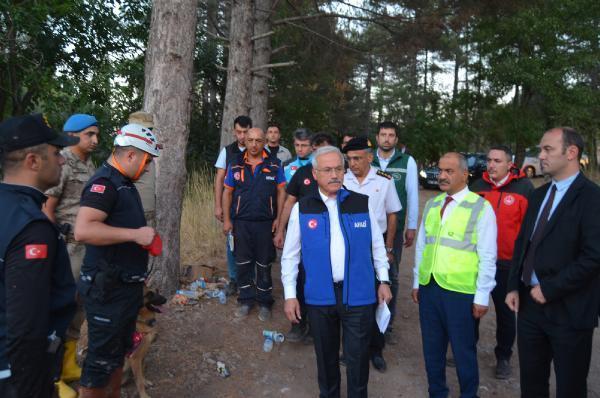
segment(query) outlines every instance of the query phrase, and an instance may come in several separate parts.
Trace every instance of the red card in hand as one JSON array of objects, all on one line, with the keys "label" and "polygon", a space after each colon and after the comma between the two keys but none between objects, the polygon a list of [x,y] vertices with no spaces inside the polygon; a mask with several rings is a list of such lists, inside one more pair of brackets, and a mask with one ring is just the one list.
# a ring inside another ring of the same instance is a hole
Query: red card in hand
[{"label": "red card in hand", "polygon": [[159,234],[157,233],[156,233],[150,245],[144,246],[142,247],[147,250],[148,250],[150,255],[154,256],[158,256],[161,255],[162,251],[162,241]]}]

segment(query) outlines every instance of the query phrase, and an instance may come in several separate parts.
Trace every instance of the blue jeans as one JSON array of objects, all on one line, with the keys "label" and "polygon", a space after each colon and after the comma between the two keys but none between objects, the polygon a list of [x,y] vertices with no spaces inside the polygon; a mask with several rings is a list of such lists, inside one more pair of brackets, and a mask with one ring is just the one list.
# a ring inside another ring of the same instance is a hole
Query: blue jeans
[{"label": "blue jeans", "polygon": [[424,355],[429,387],[429,396],[433,398],[447,397],[449,391],[446,382],[446,356],[448,343],[450,342],[456,364],[456,369],[460,386],[460,398],[467,398],[477,397],[479,379],[477,357],[475,329],[475,320],[472,315],[472,307],[474,295],[454,292],[444,289],[438,285],[432,276],[430,283],[425,286],[419,285],[419,311]]}]

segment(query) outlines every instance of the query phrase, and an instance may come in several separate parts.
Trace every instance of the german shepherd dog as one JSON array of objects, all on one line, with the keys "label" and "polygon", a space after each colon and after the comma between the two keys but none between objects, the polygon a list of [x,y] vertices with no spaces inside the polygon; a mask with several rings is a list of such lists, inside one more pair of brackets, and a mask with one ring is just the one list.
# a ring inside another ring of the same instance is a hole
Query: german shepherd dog
[{"label": "german shepherd dog", "polygon": [[[157,338],[156,321],[156,313],[161,313],[160,306],[166,303],[167,299],[158,292],[146,286],[144,288],[144,304],[139,311],[136,326],[136,331],[133,337],[133,347],[131,352],[127,354],[125,359],[123,385],[128,381],[128,370],[131,370],[136,386],[140,398],[150,398],[146,391],[146,387],[152,386],[151,382],[145,379],[143,369],[144,360],[150,348],[152,343]],[[80,339],[78,343],[78,361],[81,365],[87,353],[88,342],[87,320],[82,326]]]}]

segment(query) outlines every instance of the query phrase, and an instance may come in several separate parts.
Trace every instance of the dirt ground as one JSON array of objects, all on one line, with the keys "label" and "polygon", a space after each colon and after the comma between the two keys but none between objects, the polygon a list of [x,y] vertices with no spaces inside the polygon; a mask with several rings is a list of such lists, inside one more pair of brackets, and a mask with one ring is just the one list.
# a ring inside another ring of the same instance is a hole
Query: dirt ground
[{"label": "dirt ground", "polygon": [[[264,323],[258,320],[256,308],[246,320],[234,319],[233,314],[236,304],[231,298],[225,306],[214,300],[205,300],[194,306],[167,306],[165,313],[158,317],[159,336],[146,359],[146,376],[155,385],[147,391],[153,397],[318,397],[316,362],[313,345],[286,343],[276,344],[272,352],[266,354],[262,349],[262,329],[268,329],[287,332],[290,327],[283,314],[283,294],[280,277],[280,267],[277,263],[273,269],[275,303],[272,321]],[[388,364],[388,371],[384,375],[371,368],[369,387],[369,397],[427,397],[427,384],[423,358],[417,306],[410,300],[414,249],[404,250],[400,273],[400,291],[398,299],[398,316],[395,322],[395,330],[398,334],[398,344],[386,347],[384,354]],[[513,377],[505,381],[496,380],[493,376],[495,361],[493,350],[495,345],[495,315],[492,304],[491,312],[482,319],[478,349],[481,397],[519,397],[518,359],[513,355]],[[600,334],[595,332],[592,362],[588,380],[589,397],[600,398]],[[452,397],[457,397],[459,392],[455,369],[448,368],[447,375]],[[216,369],[216,361],[224,361],[232,375],[227,378],[220,377]],[[135,387],[131,383],[124,388],[124,397],[136,397]],[[426,200],[434,195],[435,191],[421,190],[421,210]],[[342,396],[345,396],[345,368],[342,367]],[[225,271],[224,259],[214,262]]]}]

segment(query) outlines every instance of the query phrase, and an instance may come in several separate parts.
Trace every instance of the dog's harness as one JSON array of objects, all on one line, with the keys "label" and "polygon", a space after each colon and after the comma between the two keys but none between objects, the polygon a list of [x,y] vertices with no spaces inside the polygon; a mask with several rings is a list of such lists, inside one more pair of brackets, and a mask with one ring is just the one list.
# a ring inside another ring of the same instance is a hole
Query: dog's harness
[{"label": "dog's harness", "polygon": [[[128,358],[138,349],[141,344],[146,333],[140,332],[136,330],[133,334],[132,338],[133,342],[132,348],[126,355],[127,359]],[[154,327],[156,323],[156,319],[155,318],[147,320],[143,320],[137,319],[136,322],[142,323],[150,327]]]}]

